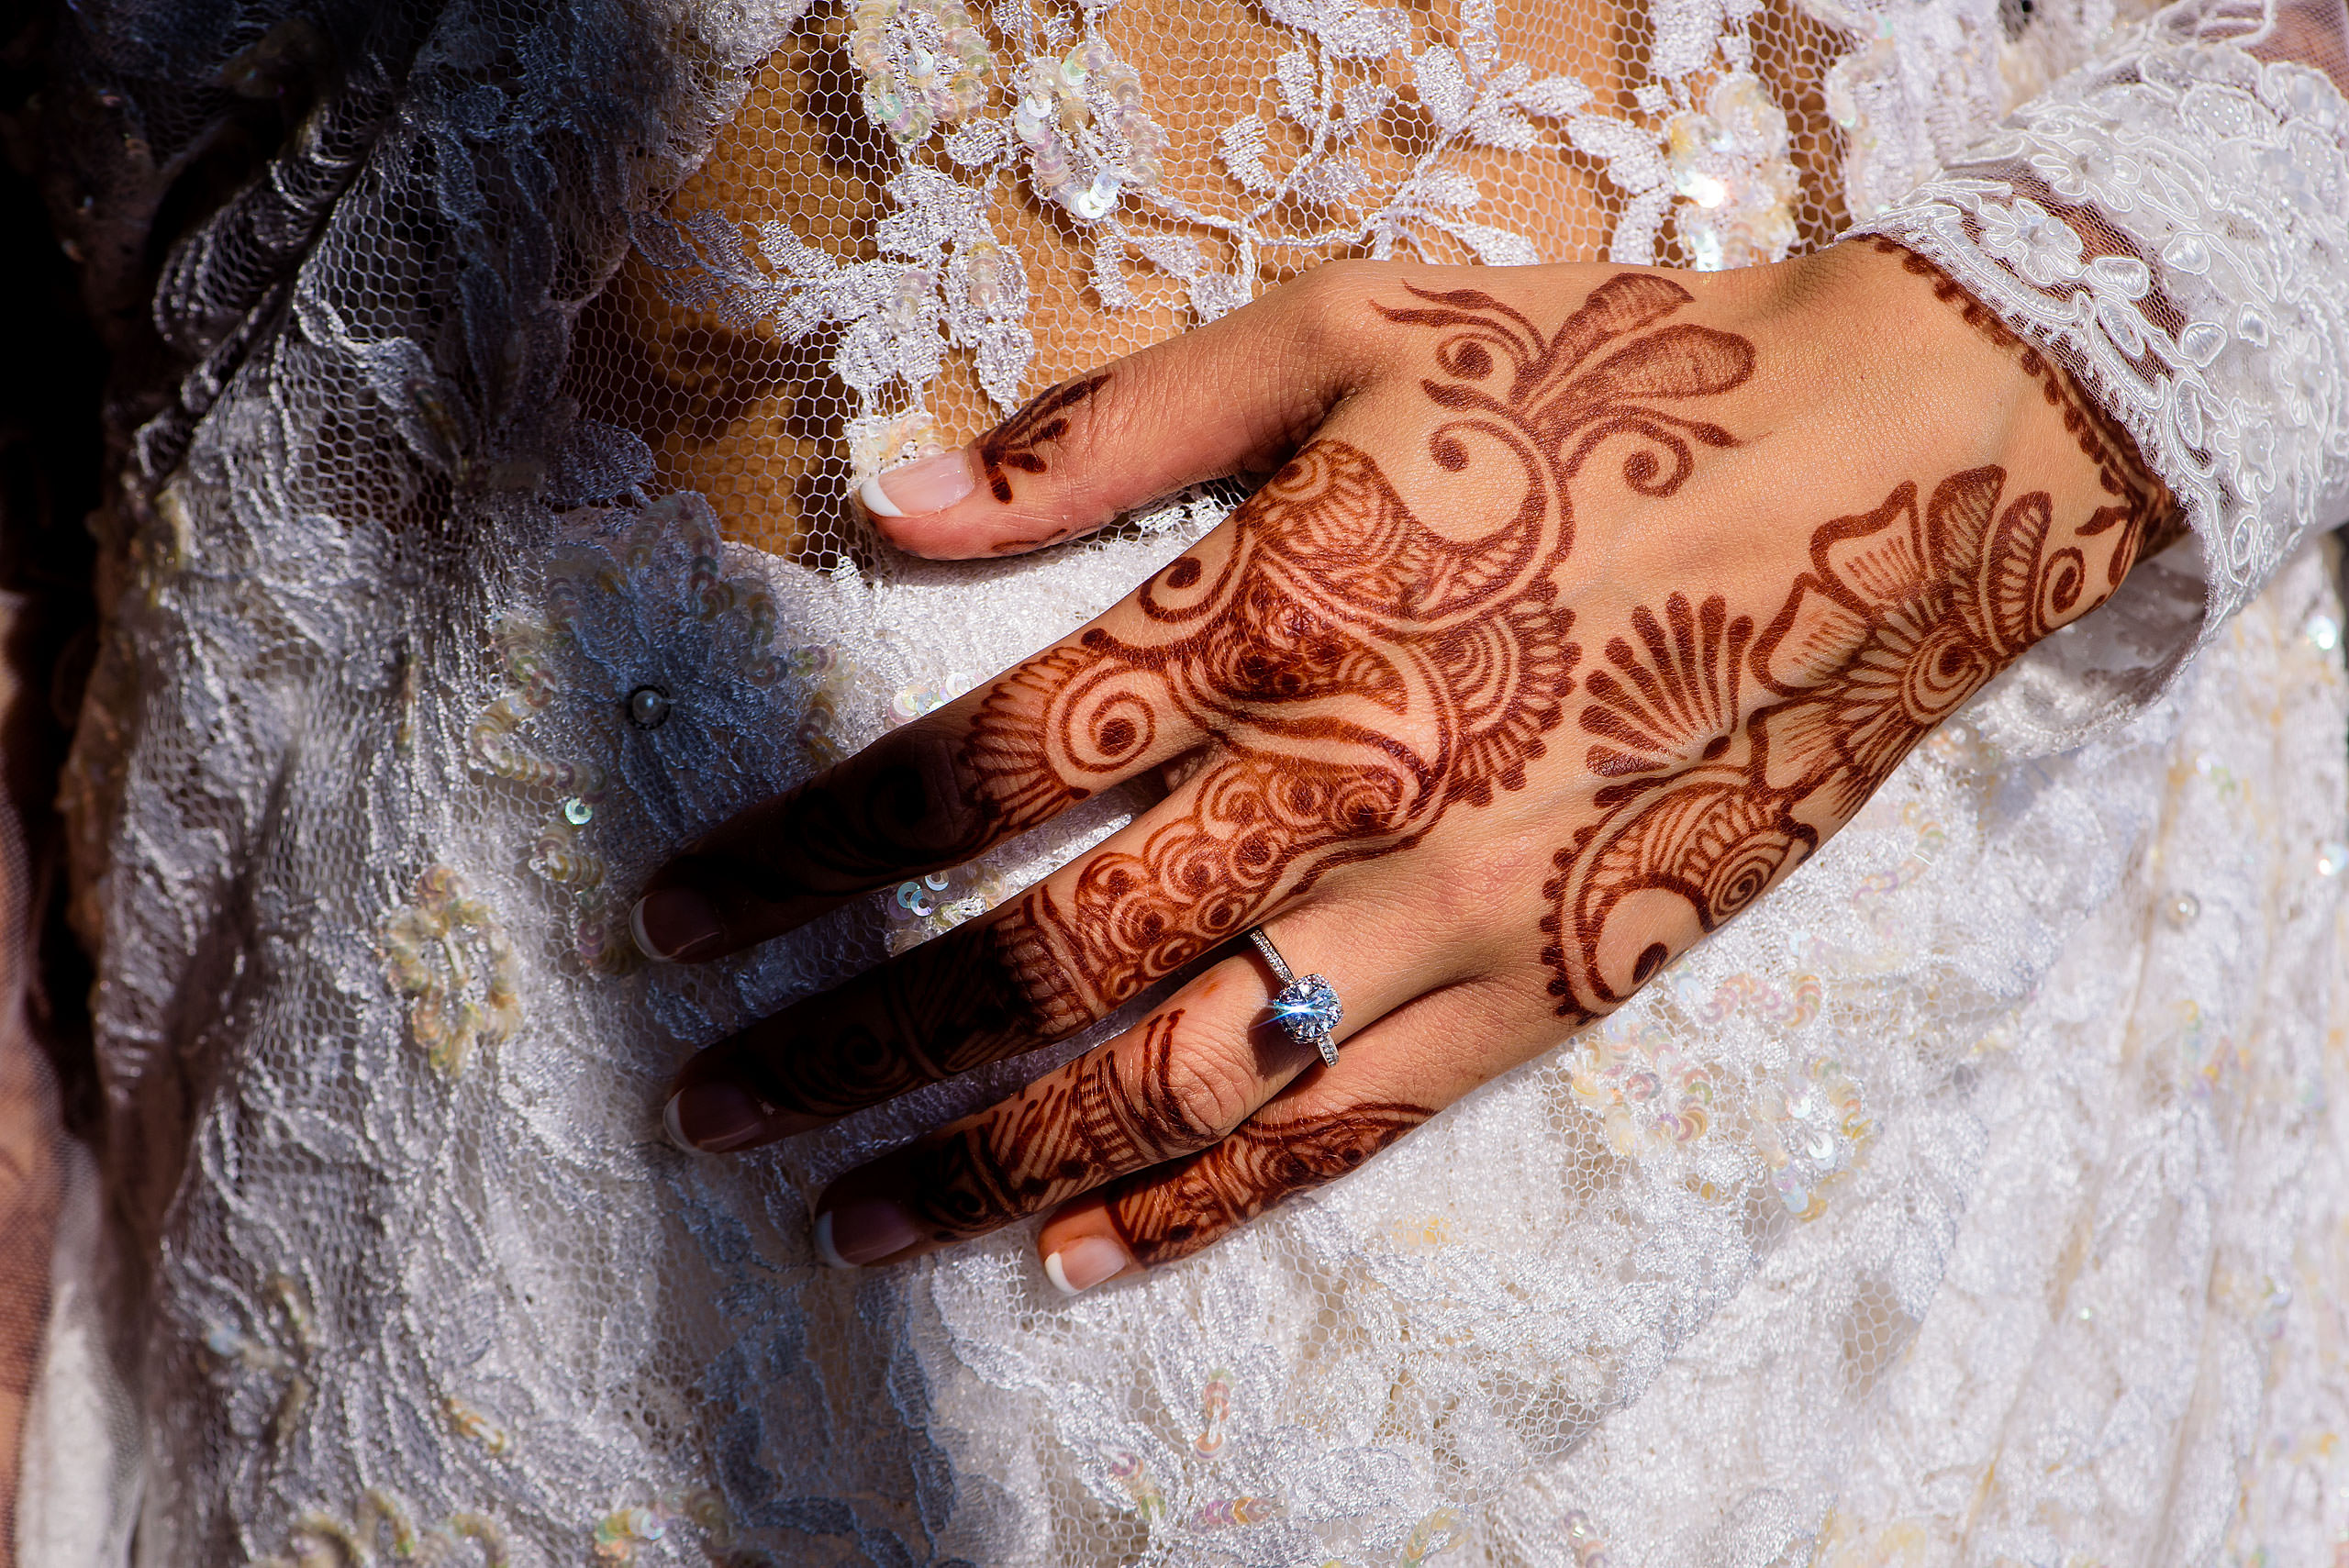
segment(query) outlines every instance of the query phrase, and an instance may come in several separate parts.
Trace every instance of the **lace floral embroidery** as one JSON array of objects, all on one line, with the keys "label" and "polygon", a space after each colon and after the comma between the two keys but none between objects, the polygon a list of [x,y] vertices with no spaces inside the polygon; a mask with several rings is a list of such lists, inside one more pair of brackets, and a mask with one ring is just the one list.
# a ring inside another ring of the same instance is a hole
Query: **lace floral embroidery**
[{"label": "lace floral embroidery", "polygon": [[520,1024],[519,963],[505,926],[486,902],[472,894],[462,875],[447,866],[434,866],[418,877],[412,901],[389,914],[379,951],[395,987],[408,999],[409,1031],[434,1068],[452,1078],[462,1072],[473,1051],[509,1037]]},{"label": "lace floral embroidery", "polygon": [[[998,6],[991,15],[1005,41],[995,49],[957,0],[858,0],[850,38],[867,116],[889,136],[900,157],[870,260],[838,257],[772,219],[750,234],[716,211],[636,220],[635,245],[670,300],[741,327],[768,322],[788,340],[837,328],[831,368],[858,400],[844,434],[859,476],[934,449],[934,419],[924,404],[950,353],[968,353],[980,385],[1001,410],[1019,403],[1032,353],[1026,262],[996,230],[998,205],[1025,198],[1073,221],[1090,253],[1091,291],[1106,309],[1133,309],[1132,269],[1144,266],[1181,283],[1193,321],[1212,321],[1254,297],[1267,253],[1428,257],[1438,235],[1489,264],[1542,260],[1531,239],[1479,216],[1487,195],[1458,156],[1464,150],[1579,151],[1599,160],[1628,200],[1612,249],[1617,261],[1652,262],[1667,221],[1695,265],[1707,269],[1782,259],[1793,245],[1799,178],[1791,160],[1787,120],[1753,70],[1747,39],[1692,13],[1630,118],[1594,112],[1591,86],[1504,58],[1493,0],[1466,0],[1455,39],[1416,45],[1408,14],[1348,0],[1267,0],[1265,13],[1294,39],[1274,64],[1280,136],[1260,113],[1239,116],[1216,133],[1213,192],[1163,181],[1168,135],[1149,110],[1142,73],[1111,49],[1100,30],[1113,3],[1082,6],[1074,23],[1052,7]],[[1432,139],[1405,173],[1375,180],[1364,138],[1408,127]],[[1382,77],[1399,63],[1409,84],[1400,92]],[[1208,240],[1231,260],[1211,262]]]},{"label": "lace floral embroidery", "polygon": [[[2107,64],[2062,82],[1935,181],[1865,227],[1927,256],[2018,331],[2050,349],[2124,422],[2201,536],[2209,594],[2206,636],[2244,604],[2311,522],[2338,517],[2349,501],[2349,298],[2338,285],[2338,257],[2349,254],[2349,107],[2321,73],[2299,64],[2265,64],[2227,45],[2171,41],[2157,26]],[[2161,675],[2189,650],[2177,647]]]}]

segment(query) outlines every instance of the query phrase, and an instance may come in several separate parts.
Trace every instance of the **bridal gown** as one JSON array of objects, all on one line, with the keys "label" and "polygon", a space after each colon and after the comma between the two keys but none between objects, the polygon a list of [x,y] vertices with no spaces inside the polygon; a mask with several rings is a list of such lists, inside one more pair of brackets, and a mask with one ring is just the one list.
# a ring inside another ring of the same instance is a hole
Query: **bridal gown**
[{"label": "bridal gown", "polygon": [[[19,1492],[18,1548],[29,1564],[2321,1564],[2349,1553],[2349,820],[2342,606],[2323,530],[2349,517],[2349,109],[2339,6],[2204,2],[2147,16],[2109,0],[553,0],[542,5],[83,0],[70,20],[75,244],[102,298],[148,274],[160,369],[112,410],[121,470],[100,528],[104,643],[64,782],[77,926],[96,956],[103,1151],[72,1151]],[[967,439],[1054,378],[1228,311],[1325,255],[1735,266],[1811,250],[1854,228],[1909,245],[2074,373],[2177,494],[2194,530],[1942,728],[1802,872],[1610,1018],[1443,1113],[1353,1174],[1186,1262],[1072,1299],[1048,1285],[1024,1227],[890,1271],[829,1272],[810,1254],[805,1202],[831,1174],[1068,1054],[1067,1044],[742,1159],[686,1156],[659,1135],[667,1076],[694,1047],[974,915],[1127,818],[1120,795],[955,872],[904,883],[738,960],[693,971],[634,962],[622,924],[634,887],[681,840],[954,695],[1108,606],[1230,509],[1229,486],[1169,496],[1092,540],[988,564],[919,564],[878,546],[842,499],[881,466]],[[161,198],[250,100],[315,94],[292,139],[198,223]]]}]

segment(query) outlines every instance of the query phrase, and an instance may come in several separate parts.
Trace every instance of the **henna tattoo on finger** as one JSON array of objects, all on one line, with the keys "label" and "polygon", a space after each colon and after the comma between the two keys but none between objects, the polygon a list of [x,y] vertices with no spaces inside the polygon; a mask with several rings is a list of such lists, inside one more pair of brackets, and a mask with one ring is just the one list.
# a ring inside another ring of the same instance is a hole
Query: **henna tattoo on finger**
[{"label": "henna tattoo on finger", "polygon": [[1037,395],[978,441],[976,449],[990,494],[996,502],[1008,504],[1014,499],[1012,472],[1039,475],[1048,472],[1042,450],[1064,437],[1070,426],[1070,411],[1094,396],[1111,378],[1107,371],[1056,384]]},{"label": "henna tattoo on finger", "polygon": [[1032,1011],[993,927],[972,923],[956,929],[826,993],[807,999],[735,1036],[720,1049],[721,1068],[772,1107],[769,1133],[783,1138],[1033,1047],[1052,1026]]},{"label": "henna tattoo on finger", "polygon": [[1216,1144],[1172,1170],[1148,1170],[1128,1176],[1103,1193],[1112,1219],[1135,1261],[1152,1267],[1190,1255],[1285,1200],[1345,1175],[1434,1114],[1431,1109],[1410,1102],[1361,1103],[1313,1115],[1269,1118],[1259,1113]]},{"label": "henna tattoo on finger", "polygon": [[1189,1089],[1180,1049],[1197,1049],[1196,1041],[1177,1040],[1184,1010],[1176,1008],[1151,1018],[1136,1048],[1102,1050],[1030,1085],[1019,1095],[890,1159],[888,1181],[916,1224],[936,1241],[977,1236],[1092,1188],[1108,1177],[1212,1146],[1227,1130],[1205,1109],[1200,1096]]}]

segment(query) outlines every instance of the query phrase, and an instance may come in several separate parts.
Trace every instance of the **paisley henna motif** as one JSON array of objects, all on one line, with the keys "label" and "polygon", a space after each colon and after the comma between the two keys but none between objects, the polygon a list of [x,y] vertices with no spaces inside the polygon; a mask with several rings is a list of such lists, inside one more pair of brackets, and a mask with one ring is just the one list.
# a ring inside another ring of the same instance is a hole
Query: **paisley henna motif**
[{"label": "paisley henna motif", "polygon": [[1063,897],[1031,891],[1000,927],[1036,1014],[1071,1029],[1242,930],[1268,904],[1305,889],[1334,865],[1413,845],[1454,802],[1488,805],[1495,790],[1518,790],[1564,716],[1580,656],[1555,579],[1574,539],[1574,490],[1602,450],[1621,454],[1615,473],[1637,495],[1669,496],[1690,473],[1697,449],[1734,444],[1723,428],[1658,406],[1726,393],[1751,375],[1754,353],[1745,339],[1698,325],[1661,324],[1692,297],[1668,278],[1628,273],[1601,285],[1553,335],[1486,293],[1412,291],[1416,305],[1382,310],[1389,320],[1442,333],[1426,395],[1448,414],[1430,436],[1430,455],[1448,472],[1499,461],[1518,498],[1506,521],[1475,538],[1457,539],[1418,518],[1368,453],[1339,440],[1316,440],[1273,478],[1221,532],[1162,571],[1137,595],[1146,628],[1121,638],[1099,629],[1001,681],[983,701],[963,758],[998,833],[1025,829],[1089,791],[1131,774],[1169,727],[1209,739],[1209,760],[1185,785],[1186,809],[1156,828],[1138,851],[1098,854]]}]

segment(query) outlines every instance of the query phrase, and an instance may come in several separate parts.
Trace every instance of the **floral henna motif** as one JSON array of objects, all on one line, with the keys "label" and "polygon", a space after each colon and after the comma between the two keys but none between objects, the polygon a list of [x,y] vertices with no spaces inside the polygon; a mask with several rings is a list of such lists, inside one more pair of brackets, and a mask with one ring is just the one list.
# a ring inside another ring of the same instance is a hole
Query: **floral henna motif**
[{"label": "floral henna motif", "polygon": [[[1761,634],[1715,596],[1696,608],[1675,594],[1660,619],[1643,609],[1631,617],[1637,641],[1610,640],[1608,670],[1592,674],[1578,725],[1591,740],[1586,766],[1608,783],[1594,796],[1599,817],[1556,856],[1543,951],[1559,1015],[1581,1023],[1612,1010],[1650,977],[1674,950],[1738,914],[1849,818],[1920,740],[2034,641],[2095,602],[2082,550],[2058,541],[2047,492],[2005,498],[2005,471],[1985,466],[1946,478],[1920,509],[1915,485],[1903,484],[1876,511],[1827,523],[1812,536],[1809,566]],[[2122,578],[2154,493],[2139,489],[2106,577]],[[1737,692],[1747,682],[1765,704],[1742,718]],[[2102,510],[2073,535],[2102,534],[2114,526]]]},{"label": "floral henna motif", "polygon": [[[1053,385],[1029,401],[978,442],[977,449],[990,493],[997,503],[1009,503],[1015,495],[1009,473],[1014,471],[1033,475],[1048,472],[1039,450],[1060,439],[1068,430],[1071,410],[1097,393],[1110,379],[1109,372],[1101,373]],[[1017,548],[1031,548],[1027,540]]]},{"label": "floral henna motif", "polygon": [[1668,278],[1628,273],[1604,284],[1553,335],[1481,291],[1413,292],[1418,303],[1383,314],[1442,333],[1426,395],[1449,416],[1430,436],[1430,456],[1453,473],[1477,459],[1504,464],[1519,497],[1506,522],[1478,537],[1457,539],[1416,517],[1370,454],[1339,440],[1316,441],[1276,474],[1221,532],[1163,570],[1137,595],[1144,628],[1121,637],[1098,629],[1000,681],[983,702],[963,757],[998,835],[1021,830],[1166,753],[1160,731],[1208,739],[1210,759],[1182,788],[1188,809],[1153,830],[1139,850],[1097,855],[1074,890],[1030,893],[998,929],[1037,1016],[1071,1029],[1241,930],[1273,899],[1305,889],[1332,866],[1415,844],[1453,802],[1488,805],[1496,789],[1517,790],[1564,717],[1580,655],[1555,579],[1573,545],[1573,489],[1601,449],[1627,445],[1616,472],[1637,495],[1670,496],[1691,472],[1696,450],[1734,444],[1721,428],[1656,406],[1726,393],[1750,377],[1754,350],[1741,336],[1664,320],[1692,297]]}]

